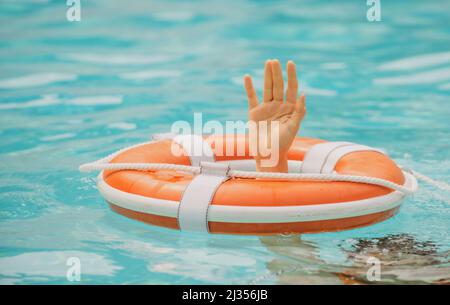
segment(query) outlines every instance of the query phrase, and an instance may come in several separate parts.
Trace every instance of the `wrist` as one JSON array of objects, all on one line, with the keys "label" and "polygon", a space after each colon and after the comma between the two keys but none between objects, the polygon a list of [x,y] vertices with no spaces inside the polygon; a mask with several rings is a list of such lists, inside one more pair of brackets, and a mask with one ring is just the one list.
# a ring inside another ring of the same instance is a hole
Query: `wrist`
[{"label": "wrist", "polygon": [[287,153],[283,153],[285,154],[279,154],[278,158],[272,157],[274,156],[264,157],[257,156],[255,157],[256,165],[256,170],[262,172],[288,172],[288,162]]}]

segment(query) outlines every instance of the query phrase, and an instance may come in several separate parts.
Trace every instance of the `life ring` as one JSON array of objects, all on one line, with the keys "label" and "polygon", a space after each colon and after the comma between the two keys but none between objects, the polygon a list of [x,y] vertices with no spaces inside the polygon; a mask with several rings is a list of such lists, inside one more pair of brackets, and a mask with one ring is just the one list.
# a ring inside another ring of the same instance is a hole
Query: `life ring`
[{"label": "life ring", "polygon": [[[139,171],[129,169],[115,170],[103,170],[97,180],[98,189],[113,211],[130,218],[154,225],[179,230],[205,231],[210,233],[263,235],[270,234],[313,233],[345,230],[374,224],[390,218],[398,212],[405,194],[385,186],[344,181],[328,181],[312,180],[304,181],[264,179],[227,178],[228,169],[255,169],[255,164],[250,153],[246,136],[212,136],[205,138],[196,136],[162,139],[122,150],[111,159],[108,163],[158,163],[184,165],[201,165],[203,161],[211,161],[218,165],[206,166],[200,176],[173,170]],[[289,172],[364,176],[377,178],[415,190],[418,183],[411,174],[402,170],[382,151],[370,147],[347,142],[332,142],[311,138],[296,138],[288,152]],[[213,154],[194,157],[191,152],[181,156],[176,156],[171,152],[174,144],[189,152],[192,143],[201,141]],[[240,156],[226,154],[225,148],[231,146],[235,152],[239,149],[245,152]]]}]

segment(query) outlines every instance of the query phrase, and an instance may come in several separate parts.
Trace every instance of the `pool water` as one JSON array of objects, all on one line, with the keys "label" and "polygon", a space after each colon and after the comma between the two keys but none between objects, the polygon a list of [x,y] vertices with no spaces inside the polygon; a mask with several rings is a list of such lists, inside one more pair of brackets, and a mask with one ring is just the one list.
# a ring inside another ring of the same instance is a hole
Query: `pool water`
[{"label": "pool water", "polygon": [[[205,120],[246,120],[247,103],[241,80],[245,72],[254,75],[256,87],[261,88],[263,62],[270,58],[279,58],[284,64],[289,58],[297,62],[302,88],[306,91],[308,112],[300,133],[305,136],[351,141],[385,149],[399,164],[410,167],[439,181],[450,181],[450,1],[382,1],[381,22],[367,22],[365,1],[232,1],[126,1],[82,1],[81,22],[67,22],[65,1],[7,1],[0,4],[0,284],[76,283],[215,284],[311,283],[369,283],[367,258],[374,257],[381,261],[381,283],[448,283],[450,279],[450,194],[422,183],[418,192],[406,200],[399,214],[391,219],[372,226],[343,232],[296,236],[263,237],[214,235],[208,236],[177,232],[132,221],[110,211],[96,189],[95,174],[82,174],[77,171],[79,164],[94,160],[125,146],[148,140],[151,134],[169,131],[172,122],[178,120],[193,121],[193,112],[202,112]],[[69,282],[67,259],[77,257],[81,264],[81,281]]]}]

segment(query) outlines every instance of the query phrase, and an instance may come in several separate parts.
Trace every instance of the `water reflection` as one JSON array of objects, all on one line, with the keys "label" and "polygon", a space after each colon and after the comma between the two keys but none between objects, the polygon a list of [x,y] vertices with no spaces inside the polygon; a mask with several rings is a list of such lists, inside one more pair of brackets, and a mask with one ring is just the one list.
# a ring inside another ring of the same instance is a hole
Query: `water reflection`
[{"label": "water reflection", "polygon": [[[362,238],[349,241],[345,240],[338,243],[338,248],[345,256],[345,262],[341,264],[331,264],[321,257],[319,249],[314,243],[302,240],[301,236],[279,237],[263,237],[260,242],[278,256],[267,264],[267,268],[279,284],[397,284],[450,284],[450,251],[440,251],[434,242],[427,240],[423,241],[417,240],[415,236],[408,234],[394,234],[376,238]],[[379,259],[381,270],[381,276],[379,281],[369,280],[367,273],[372,265],[367,262],[371,258]],[[263,281],[269,278],[267,276],[258,280]]]}]

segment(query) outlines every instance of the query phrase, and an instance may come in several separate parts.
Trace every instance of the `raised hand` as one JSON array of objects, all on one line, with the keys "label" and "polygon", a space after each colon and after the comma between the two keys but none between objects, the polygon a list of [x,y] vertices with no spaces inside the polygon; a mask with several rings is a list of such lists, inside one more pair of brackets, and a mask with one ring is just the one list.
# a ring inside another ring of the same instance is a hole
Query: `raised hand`
[{"label": "raised hand", "polygon": [[[277,60],[268,60],[265,64],[264,81],[263,102],[259,104],[257,95],[252,83],[251,77],[247,74],[244,78],[244,83],[248,98],[249,112],[249,121],[252,121],[259,125],[263,122],[269,127],[266,132],[260,132],[259,127],[257,132],[249,135],[258,137],[252,140],[260,146],[265,145],[269,146],[276,130],[278,134],[278,161],[275,165],[268,167],[264,166],[261,161],[271,157],[263,155],[259,149],[257,149],[255,158],[257,163],[257,171],[287,172],[287,153],[299,129],[302,120],[306,112],[304,95],[298,96],[298,83],[295,64],[291,60],[287,64],[287,69],[288,81],[286,93],[284,95],[284,84],[282,74],[281,63]],[[278,129],[272,128],[278,125]],[[277,121],[277,125],[272,123]]]}]

